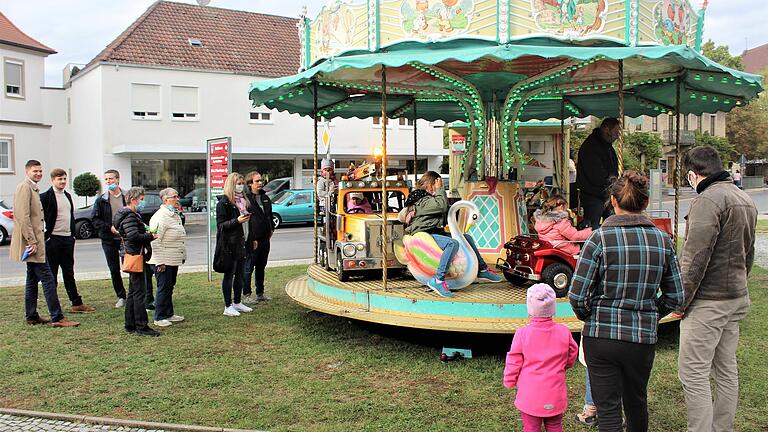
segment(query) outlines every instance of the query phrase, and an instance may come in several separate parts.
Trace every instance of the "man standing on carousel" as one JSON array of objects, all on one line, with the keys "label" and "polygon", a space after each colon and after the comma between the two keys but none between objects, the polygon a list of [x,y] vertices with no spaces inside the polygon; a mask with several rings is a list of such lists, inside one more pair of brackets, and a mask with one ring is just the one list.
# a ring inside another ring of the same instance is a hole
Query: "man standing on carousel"
[{"label": "man standing on carousel", "polygon": [[601,220],[611,215],[611,207],[608,203],[608,188],[618,176],[618,159],[612,144],[622,133],[621,125],[616,118],[605,118],[599,128],[594,129],[581,146],[578,154],[576,183],[579,189],[580,199],[584,214],[583,227],[590,227],[594,230],[600,226]]}]

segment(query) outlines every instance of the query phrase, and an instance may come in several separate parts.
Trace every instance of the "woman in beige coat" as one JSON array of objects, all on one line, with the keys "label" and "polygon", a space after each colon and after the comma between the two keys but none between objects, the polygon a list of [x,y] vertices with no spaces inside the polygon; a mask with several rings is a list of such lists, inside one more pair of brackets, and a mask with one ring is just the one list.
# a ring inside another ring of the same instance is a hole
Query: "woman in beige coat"
[{"label": "woman in beige coat", "polygon": [[166,188],[159,193],[163,203],[159,210],[152,216],[149,226],[151,231],[157,234],[157,239],[153,244],[153,253],[149,263],[155,266],[155,273],[157,281],[157,290],[154,315],[154,325],[161,327],[165,327],[184,320],[184,317],[174,313],[172,301],[172,296],[177,277],[179,266],[185,262],[186,258],[185,240],[186,234],[177,206],[179,195],[177,191],[171,188]]}]

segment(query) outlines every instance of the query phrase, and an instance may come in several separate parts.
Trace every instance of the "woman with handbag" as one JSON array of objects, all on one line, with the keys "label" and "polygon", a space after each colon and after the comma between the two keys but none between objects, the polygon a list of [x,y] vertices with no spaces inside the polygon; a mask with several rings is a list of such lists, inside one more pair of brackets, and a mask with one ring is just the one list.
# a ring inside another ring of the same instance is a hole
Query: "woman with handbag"
[{"label": "woman with handbag", "polygon": [[140,213],[144,207],[144,189],[140,187],[133,187],[125,194],[126,206],[120,209],[113,217],[113,226],[117,227],[123,243],[125,252],[122,271],[129,273],[129,287],[125,307],[125,332],[132,333],[142,336],[158,337],[160,333],[149,327],[147,313],[145,309],[145,293],[146,289],[145,264],[152,256],[151,242],[158,236],[148,232],[141,218]]},{"label": "woman with handbag", "polygon": [[246,249],[245,240],[248,236],[248,223],[250,216],[248,209],[248,201],[245,196],[245,183],[244,178],[241,174],[233,172],[226,179],[222,196],[220,196],[216,207],[217,231],[217,241],[214,259],[214,270],[224,274],[222,289],[225,307],[223,315],[233,317],[245,312],[252,312],[251,308],[242,304],[241,299],[243,284],[243,275],[246,256]]}]

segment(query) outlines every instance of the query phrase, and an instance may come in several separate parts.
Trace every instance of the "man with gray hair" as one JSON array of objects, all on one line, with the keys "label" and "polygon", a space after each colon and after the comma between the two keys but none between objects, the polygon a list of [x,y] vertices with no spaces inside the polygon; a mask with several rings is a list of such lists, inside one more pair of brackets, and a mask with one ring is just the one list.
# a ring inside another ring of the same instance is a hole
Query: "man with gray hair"
[{"label": "man with gray hair", "polygon": [[[719,154],[714,148],[706,146],[692,148],[684,157],[688,181],[699,195],[690,204],[681,262],[681,269],[685,300],[681,308],[674,315],[681,318],[678,367],[688,414],[688,432],[718,432],[733,431],[738,399],[738,375],[736,351],[738,346],[740,321],[746,317],[750,307],[747,279],[753,264],[757,210],[753,200],[736,186],[728,172],[724,170]],[[714,399],[711,390],[710,377],[714,380]]]},{"label": "man with gray hair", "polygon": [[157,240],[153,246],[153,253],[149,263],[155,266],[155,274],[157,281],[157,289],[155,301],[154,324],[160,327],[166,327],[184,320],[183,316],[175,314],[172,302],[172,296],[179,268],[186,261],[186,252],[185,243],[186,233],[177,207],[179,198],[178,192],[172,188],[165,188],[159,194],[163,204],[151,218],[149,223],[150,231],[157,234]]}]

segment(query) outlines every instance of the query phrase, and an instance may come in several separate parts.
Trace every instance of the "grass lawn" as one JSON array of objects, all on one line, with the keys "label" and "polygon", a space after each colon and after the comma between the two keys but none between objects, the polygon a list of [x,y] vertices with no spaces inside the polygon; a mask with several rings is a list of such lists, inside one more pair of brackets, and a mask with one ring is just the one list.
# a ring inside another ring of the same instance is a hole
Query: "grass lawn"
[{"label": "grass lawn", "polygon": [[761,233],[768,233],[768,220],[764,219],[761,219],[757,221],[756,230],[756,232]]},{"label": "grass lawn", "polygon": [[[81,295],[98,309],[96,314],[73,317],[83,322],[78,329],[60,329],[26,325],[23,320],[23,288],[0,289],[0,406],[15,408],[193,424],[274,430],[469,431],[521,430],[519,415],[512,405],[514,393],[502,387],[503,357],[512,337],[461,335],[376,326],[308,311],[293,303],[281,290],[287,281],[305,272],[303,266],[269,270],[267,292],[274,300],[266,305],[258,305],[254,313],[236,318],[224,318],[219,284],[209,284],[204,274],[182,275],[176,288],[175,307],[188,321],[163,330],[160,338],[142,338],[122,332],[122,310],[113,309],[114,297],[109,281],[81,283]],[[737,429],[741,431],[768,431],[765,409],[768,404],[768,369],[764,356],[768,349],[768,287],[768,271],[756,269],[749,283],[754,306],[743,326],[740,348],[741,390]],[[676,369],[677,325],[663,326],[649,392],[651,431],[679,431],[685,428],[685,408]],[[578,365],[568,373],[570,404],[564,430],[582,430],[571,418],[583,406],[584,368]],[[439,349],[443,346],[473,347],[476,359],[443,364],[438,361]],[[40,311],[46,310],[41,298]]]}]

